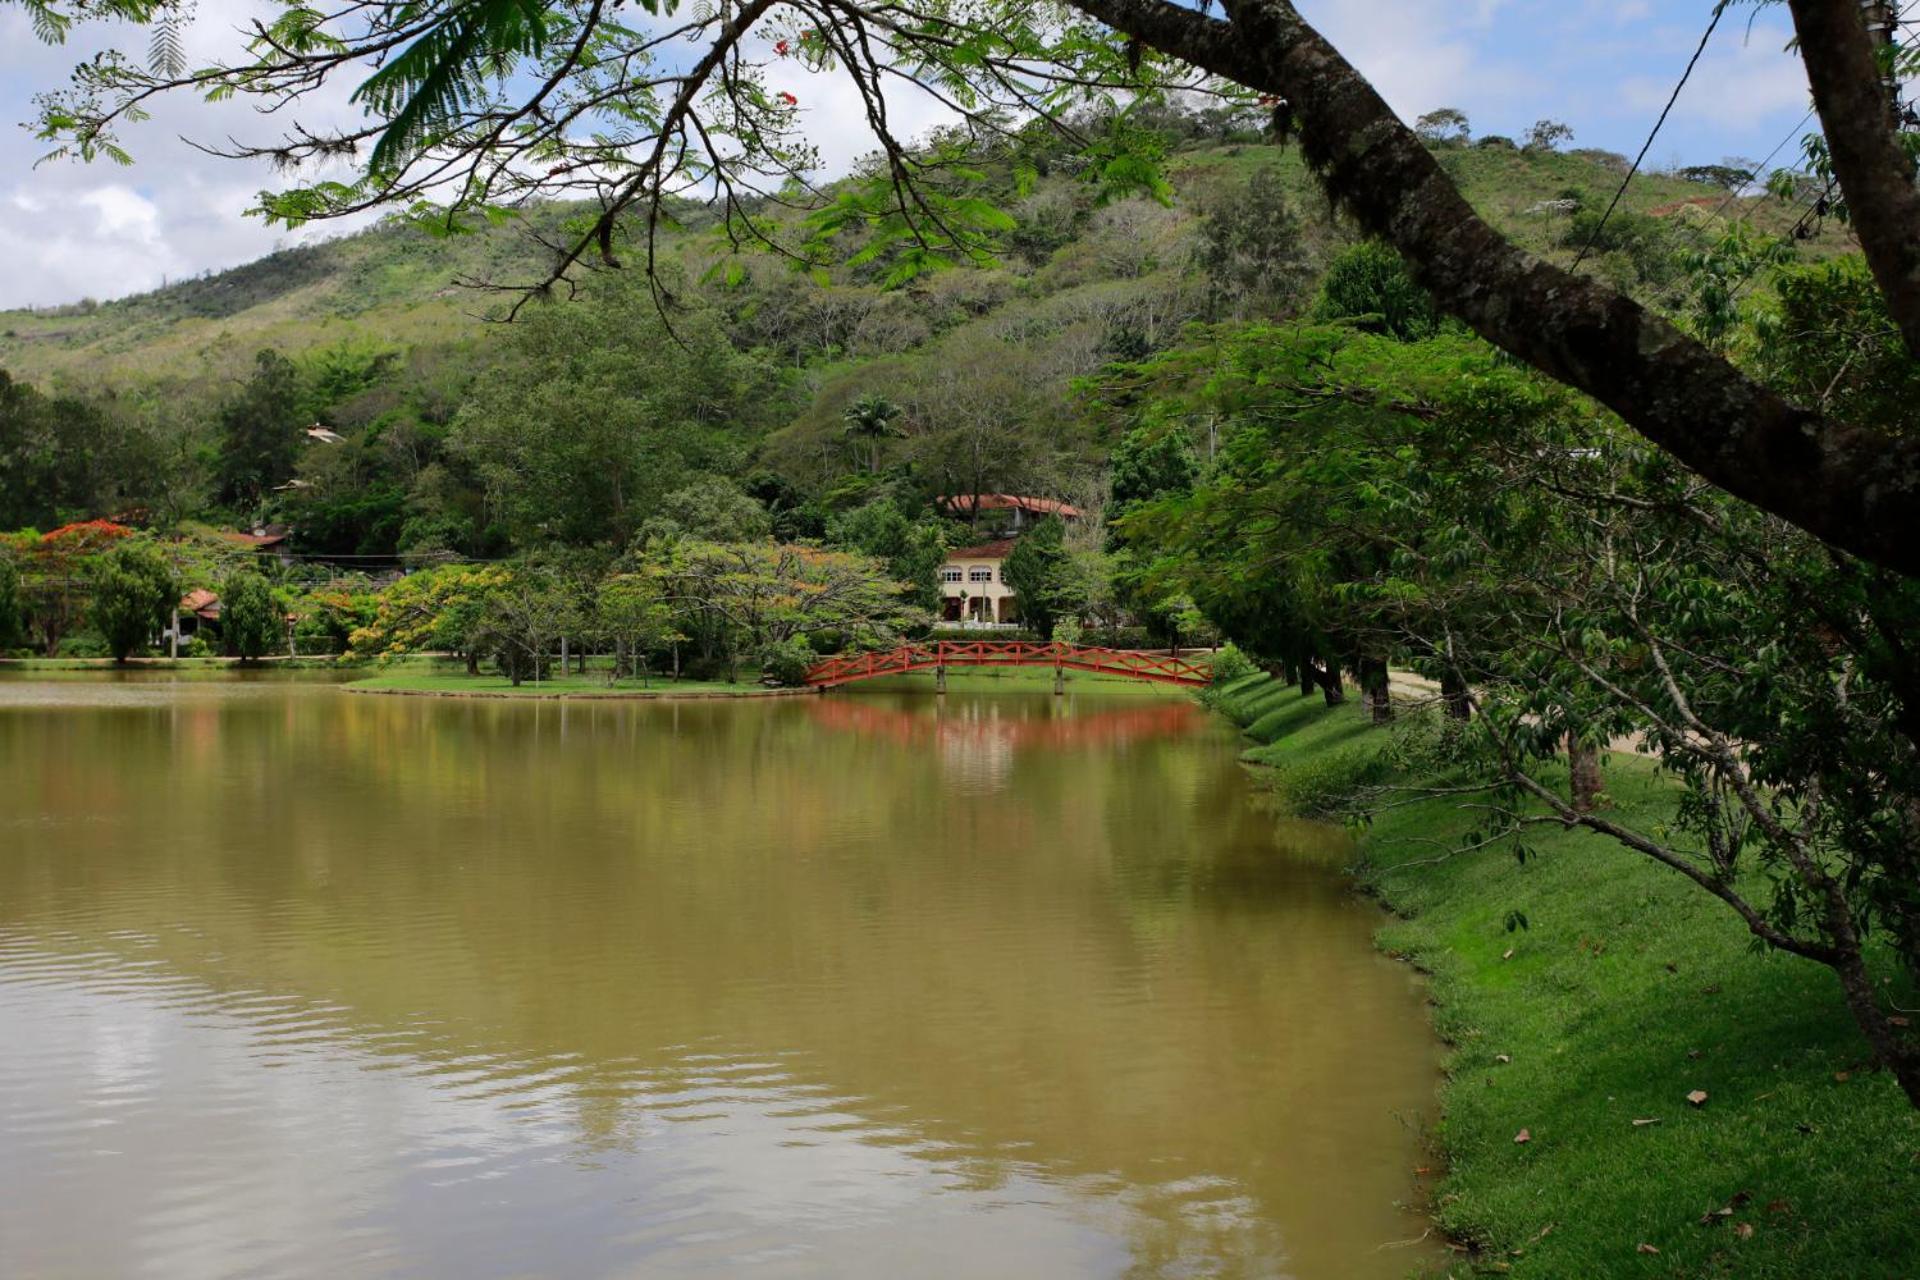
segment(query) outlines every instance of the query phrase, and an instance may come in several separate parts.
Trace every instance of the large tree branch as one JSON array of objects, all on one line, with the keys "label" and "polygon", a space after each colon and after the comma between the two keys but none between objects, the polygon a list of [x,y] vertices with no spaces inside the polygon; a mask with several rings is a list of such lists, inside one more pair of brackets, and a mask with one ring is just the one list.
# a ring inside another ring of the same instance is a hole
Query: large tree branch
[{"label": "large tree branch", "polygon": [[1072,0],[1074,6],[1127,35],[1259,91],[1285,96],[1298,122],[1303,149],[1331,195],[1366,230],[1394,245],[1442,306],[1496,345],[1609,406],[1634,428],[1718,486],[1868,561],[1913,575],[1920,570],[1920,436],[1894,437],[1827,419],[1776,394],[1611,287],[1561,270],[1519,249],[1477,215],[1433,157],[1362,76],[1285,0],[1227,0],[1230,23],[1160,0]]},{"label": "large tree branch", "polygon": [[1920,356],[1920,190],[1915,187],[1913,169],[1897,134],[1896,108],[1860,0],[1790,0],[1790,7],[1831,162],[1869,266],[1910,352]]}]

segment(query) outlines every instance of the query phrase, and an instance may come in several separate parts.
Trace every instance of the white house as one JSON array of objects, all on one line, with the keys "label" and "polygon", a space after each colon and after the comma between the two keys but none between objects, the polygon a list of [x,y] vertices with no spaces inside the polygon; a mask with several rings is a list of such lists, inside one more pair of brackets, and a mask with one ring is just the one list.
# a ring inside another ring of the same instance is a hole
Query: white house
[{"label": "white house", "polygon": [[1004,564],[1014,544],[1011,538],[958,549],[950,552],[940,571],[943,620],[954,622],[1012,624],[1019,620],[1016,593],[1005,583]]}]

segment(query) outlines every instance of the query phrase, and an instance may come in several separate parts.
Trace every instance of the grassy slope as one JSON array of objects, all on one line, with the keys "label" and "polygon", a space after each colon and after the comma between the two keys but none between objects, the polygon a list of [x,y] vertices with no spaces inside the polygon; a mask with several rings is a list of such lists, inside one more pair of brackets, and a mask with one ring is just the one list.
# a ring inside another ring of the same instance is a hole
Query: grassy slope
[{"label": "grassy slope", "polygon": [[[443,240],[403,227],[384,227],[278,253],[239,268],[92,308],[0,312],[0,368],[34,382],[222,378],[243,374],[258,349],[271,346],[292,354],[354,338],[396,348],[456,345],[476,337],[488,298],[454,287],[455,278],[523,279],[538,266],[538,250],[518,229],[499,229]],[[1619,180],[1612,168],[1580,154],[1525,155],[1509,151],[1466,149],[1443,152],[1443,160],[1477,208],[1526,247],[1568,261],[1572,252],[1555,248],[1566,218],[1525,211],[1573,186],[1605,199]],[[1176,153],[1169,161],[1181,207],[1201,209],[1222,185],[1240,185],[1257,168],[1276,164],[1300,208],[1318,207],[1320,199],[1295,147],[1203,146]],[[1713,188],[1657,175],[1637,177],[1621,207],[1639,212],[1685,198],[1717,195]],[[1730,214],[1751,213],[1757,225],[1776,232],[1793,219],[1791,211],[1765,200],[1737,203]],[[1827,253],[1844,241],[1831,229],[1810,247],[1813,254]],[[561,214],[547,209],[534,215],[545,225]],[[1050,292],[1044,273],[1032,282],[1040,292]]]},{"label": "grassy slope", "polygon": [[[1400,917],[1381,931],[1380,945],[1432,972],[1437,1026],[1453,1047],[1440,1134],[1450,1171],[1436,1189],[1437,1218],[1450,1233],[1485,1250],[1476,1261],[1524,1276],[1772,1277],[1806,1279],[1920,1276],[1920,1121],[1888,1078],[1862,1069],[1863,1048],[1825,971],[1795,959],[1753,953],[1743,927],[1725,910],[1662,869],[1597,837],[1545,827],[1534,841],[1542,855],[1521,867],[1508,852],[1446,853],[1477,820],[1459,801],[1433,798],[1378,814],[1363,842],[1363,878]],[[1370,729],[1355,706],[1332,709],[1257,675],[1228,687],[1217,701],[1260,742],[1248,758],[1274,767],[1276,784],[1300,798],[1326,794],[1358,776],[1389,774],[1380,756],[1392,735]],[[1608,788],[1621,814],[1645,824],[1658,822],[1669,787],[1641,760],[1615,756],[1607,762]],[[1747,1196],[1731,1218],[1703,1227],[1700,1216]],[[1526,913],[1530,927],[1509,933],[1503,923],[1509,909]],[[1684,1100],[1693,1088],[1711,1095],[1698,1111]]]}]

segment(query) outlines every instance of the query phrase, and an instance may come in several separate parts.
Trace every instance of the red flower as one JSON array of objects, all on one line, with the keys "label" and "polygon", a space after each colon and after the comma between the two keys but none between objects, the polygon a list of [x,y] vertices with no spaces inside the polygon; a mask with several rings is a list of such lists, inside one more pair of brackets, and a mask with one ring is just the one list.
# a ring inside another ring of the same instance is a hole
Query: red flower
[{"label": "red flower", "polygon": [[785,91],[780,91],[779,96],[786,105],[791,106],[798,106],[798,100],[796,96],[789,92]]},{"label": "red flower", "polygon": [[777,54],[784,57],[789,51],[789,42],[784,40],[777,41],[774,47]]}]

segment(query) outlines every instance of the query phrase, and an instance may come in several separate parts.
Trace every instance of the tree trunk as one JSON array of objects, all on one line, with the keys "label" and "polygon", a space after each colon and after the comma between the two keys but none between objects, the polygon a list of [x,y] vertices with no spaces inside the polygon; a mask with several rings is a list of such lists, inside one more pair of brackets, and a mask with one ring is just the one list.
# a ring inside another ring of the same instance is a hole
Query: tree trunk
[{"label": "tree trunk", "polygon": [[[1920,574],[1920,541],[1910,533],[1920,516],[1920,434],[1899,435],[1835,422],[1778,395],[1615,289],[1548,264],[1518,248],[1477,215],[1433,156],[1358,71],[1285,0],[1225,0],[1230,22],[1163,0],[1070,0],[1073,6],[1143,43],[1263,93],[1282,96],[1299,127],[1303,153],[1331,198],[1362,228],[1397,248],[1439,305],[1509,353],[1609,406],[1646,438],[1727,491],[1877,565]],[[1920,218],[1908,217],[1906,233],[1894,236],[1895,273],[1920,277],[1905,244],[1919,235]],[[1791,0],[1797,23],[1814,10],[1854,9],[1854,0]],[[1887,296],[1896,318],[1908,315],[1902,292]],[[1864,41],[1864,26],[1855,11],[1850,31]],[[1810,77],[1822,59],[1807,50]]]},{"label": "tree trunk", "polygon": [[1570,731],[1567,736],[1567,747],[1570,769],[1570,795],[1572,807],[1579,813],[1591,813],[1597,806],[1603,787],[1597,745],[1581,740],[1577,733]]},{"label": "tree trunk", "polygon": [[475,676],[479,675],[478,654],[476,649],[469,647],[464,654],[466,675]]},{"label": "tree trunk", "polygon": [[[1910,353],[1920,354],[1920,189],[1915,188],[1912,164],[1900,140],[1896,95],[1889,91],[1886,67],[1888,28],[1876,33],[1860,0],[1789,0],[1801,53],[1835,173],[1846,199],[1849,217],[1873,276]],[[1890,24],[1889,5],[1873,4],[1874,18]]]},{"label": "tree trunk", "polygon": [[1302,658],[1297,665],[1299,691],[1302,698],[1309,697],[1314,692],[1317,681],[1317,669],[1311,658]]},{"label": "tree trunk", "polygon": [[1373,723],[1378,724],[1390,722],[1394,715],[1390,695],[1388,667],[1386,661],[1380,658],[1362,658],[1358,664],[1357,673]]},{"label": "tree trunk", "polygon": [[1324,665],[1315,669],[1315,677],[1322,691],[1326,705],[1330,707],[1343,704],[1345,700],[1345,692],[1340,667],[1336,660],[1328,659]]},{"label": "tree trunk", "polygon": [[1456,671],[1449,667],[1440,676],[1440,690],[1444,713],[1448,718],[1464,722],[1471,720],[1472,710],[1467,688]]}]

